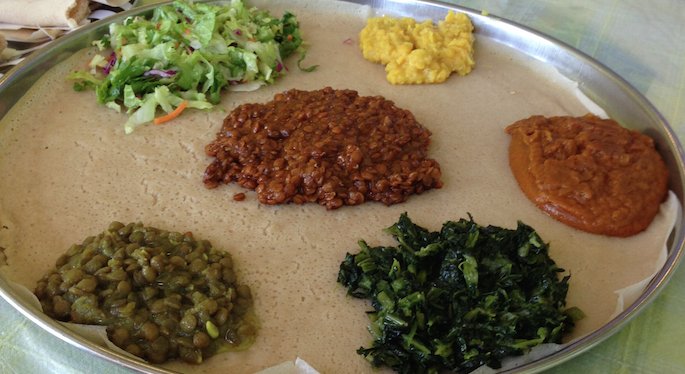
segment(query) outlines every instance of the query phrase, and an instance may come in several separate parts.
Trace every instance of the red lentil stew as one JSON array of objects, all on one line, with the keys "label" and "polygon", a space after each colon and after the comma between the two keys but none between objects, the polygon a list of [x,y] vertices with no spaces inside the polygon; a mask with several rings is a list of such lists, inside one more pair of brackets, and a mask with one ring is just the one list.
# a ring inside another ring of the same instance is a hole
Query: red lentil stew
[{"label": "red lentil stew", "polygon": [[660,203],[667,197],[668,171],[651,138],[638,132],[621,127],[616,121],[597,117],[592,114],[581,117],[560,116],[553,117],[534,116],[514,123],[505,129],[512,137],[509,153],[511,168],[521,188],[529,199],[555,219],[578,229],[593,233],[614,236],[630,236],[645,230],[659,211]]},{"label": "red lentil stew", "polygon": [[367,201],[378,201],[388,205],[404,202],[411,195],[442,186],[440,165],[436,161],[427,157],[431,132],[422,126],[409,111],[396,107],[394,103],[379,96],[365,97],[352,90],[336,90],[328,87],[315,91],[290,90],[276,95],[272,101],[264,104],[243,104],[229,114],[215,140],[206,146],[206,154],[215,158],[206,169],[203,182],[209,189],[236,181],[242,187],[255,190],[260,203],[271,204],[317,202],[329,209],[336,209],[344,205],[357,205]]}]

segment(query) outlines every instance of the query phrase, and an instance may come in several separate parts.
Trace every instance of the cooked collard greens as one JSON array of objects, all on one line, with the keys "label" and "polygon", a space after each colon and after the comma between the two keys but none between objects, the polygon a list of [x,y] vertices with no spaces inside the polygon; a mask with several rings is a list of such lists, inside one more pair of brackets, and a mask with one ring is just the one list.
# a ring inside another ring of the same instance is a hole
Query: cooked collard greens
[{"label": "cooked collard greens", "polygon": [[413,223],[405,212],[398,222],[386,229],[399,243],[394,247],[371,247],[363,240],[359,242],[360,253],[348,254],[340,266],[338,281],[348,289],[348,294],[358,298],[370,299],[374,310],[368,312],[371,322],[368,328],[374,339],[371,347],[356,350],[375,366],[388,366],[400,373],[437,373],[446,369],[461,373],[469,372],[483,365],[499,368],[504,357],[525,354],[531,347],[544,343],[560,343],[563,335],[573,328],[575,320],[583,316],[578,308],[565,309],[565,300],[568,288],[569,275],[561,276],[562,271],[548,255],[548,246],[531,227],[519,222],[516,230],[477,225],[472,218],[446,222],[439,232],[431,232]]}]

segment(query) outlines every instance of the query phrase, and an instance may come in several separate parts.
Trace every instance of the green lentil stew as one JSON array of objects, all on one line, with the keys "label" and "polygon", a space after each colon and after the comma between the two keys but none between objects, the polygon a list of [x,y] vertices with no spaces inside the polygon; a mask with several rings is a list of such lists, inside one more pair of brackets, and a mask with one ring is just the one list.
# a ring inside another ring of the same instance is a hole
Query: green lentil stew
[{"label": "green lentil stew", "polygon": [[58,320],[84,324],[106,325],[110,341],[130,353],[154,363],[159,363],[178,358],[190,363],[201,363],[205,358],[222,351],[245,349],[253,343],[257,329],[250,287],[237,284],[232,259],[229,253],[213,248],[209,241],[195,239],[191,233],[170,232],[136,223],[124,224],[114,221],[105,232],[85,239],[82,244],[76,244],[57,260],[55,267],[38,282],[35,292],[46,314]]}]

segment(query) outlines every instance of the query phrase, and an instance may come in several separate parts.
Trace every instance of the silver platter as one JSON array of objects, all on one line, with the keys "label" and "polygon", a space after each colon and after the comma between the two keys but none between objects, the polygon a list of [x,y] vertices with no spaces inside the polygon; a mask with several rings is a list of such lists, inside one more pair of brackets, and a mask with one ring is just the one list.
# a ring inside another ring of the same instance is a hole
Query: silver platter
[{"label": "silver platter", "polygon": [[[580,90],[599,105],[612,117],[627,127],[640,131],[654,138],[669,168],[670,174],[670,187],[683,205],[685,180],[685,154],[672,129],[651,103],[625,80],[597,61],[568,45],[536,31],[496,16],[486,15],[470,9],[432,1],[383,0],[347,0],[355,4],[372,6],[374,13],[395,16],[410,16],[417,19],[441,19],[448,8],[466,13],[471,17],[477,36],[487,37],[497,42],[511,47],[526,55],[551,65],[568,78],[578,83]],[[45,72],[77,51],[89,46],[107,32],[109,23],[120,22],[126,17],[148,13],[157,6],[153,4],[125,11],[107,19],[86,26],[59,39],[32,55],[0,79],[0,117],[4,116],[11,108],[41,76]],[[566,346],[554,354],[517,368],[508,372],[540,372],[578,355],[596,345],[615,333],[652,302],[673,274],[683,255],[685,244],[685,234],[680,216],[668,241],[668,256],[664,265],[655,275],[639,298],[611,321],[592,333]],[[75,334],[70,330],[23,301],[4,278],[0,275],[0,296],[26,317],[55,336],[91,354],[127,368],[146,373],[172,373],[167,370],[138,361],[101,347]]]}]

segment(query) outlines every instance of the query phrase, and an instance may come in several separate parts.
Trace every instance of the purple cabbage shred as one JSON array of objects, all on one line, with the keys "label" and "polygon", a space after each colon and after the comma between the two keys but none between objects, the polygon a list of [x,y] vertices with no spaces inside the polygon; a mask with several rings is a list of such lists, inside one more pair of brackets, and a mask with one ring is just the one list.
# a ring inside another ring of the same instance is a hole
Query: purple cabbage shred
[{"label": "purple cabbage shred", "polygon": [[177,72],[174,70],[165,70],[151,69],[153,70],[149,70],[144,73],[144,76],[156,76],[160,77],[165,78],[173,77]]},{"label": "purple cabbage shred", "polygon": [[109,57],[107,63],[103,69],[103,73],[106,75],[108,75],[116,63],[117,59],[116,54],[113,52],[112,52]]}]

